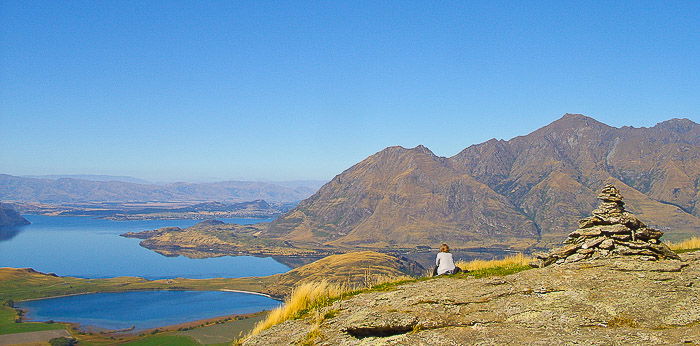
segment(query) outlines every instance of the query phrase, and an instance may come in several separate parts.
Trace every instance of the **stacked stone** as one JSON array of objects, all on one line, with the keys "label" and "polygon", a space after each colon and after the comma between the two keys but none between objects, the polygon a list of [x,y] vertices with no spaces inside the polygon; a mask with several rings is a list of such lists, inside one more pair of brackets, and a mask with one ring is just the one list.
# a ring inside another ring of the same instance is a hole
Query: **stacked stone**
[{"label": "stacked stone", "polygon": [[680,257],[659,240],[664,232],[648,227],[631,213],[625,211],[623,198],[618,189],[611,184],[607,184],[597,198],[602,201],[598,208],[592,211],[592,216],[579,220],[579,229],[569,234],[564,246],[549,253],[536,255],[537,261],[534,266],[542,267],[552,264],[570,263],[588,259],[618,255],[626,255],[638,256],[643,260],[678,259]]}]

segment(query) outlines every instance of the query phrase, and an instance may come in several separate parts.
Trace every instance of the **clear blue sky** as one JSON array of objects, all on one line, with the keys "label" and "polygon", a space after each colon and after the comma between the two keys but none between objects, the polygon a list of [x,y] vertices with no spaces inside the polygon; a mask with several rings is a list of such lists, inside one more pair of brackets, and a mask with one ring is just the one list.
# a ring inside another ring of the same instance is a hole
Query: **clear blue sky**
[{"label": "clear blue sky", "polygon": [[72,173],[126,175],[155,180],[247,179],[262,180],[329,179],[368,155],[392,145],[411,147],[422,143],[441,156],[451,156],[470,145],[493,137],[507,139],[529,132],[561,117],[563,113],[582,113],[614,126],[649,126],[672,117],[686,117],[698,122],[700,107],[700,1],[370,1],[215,1],[0,1],[0,173],[20,175]]}]

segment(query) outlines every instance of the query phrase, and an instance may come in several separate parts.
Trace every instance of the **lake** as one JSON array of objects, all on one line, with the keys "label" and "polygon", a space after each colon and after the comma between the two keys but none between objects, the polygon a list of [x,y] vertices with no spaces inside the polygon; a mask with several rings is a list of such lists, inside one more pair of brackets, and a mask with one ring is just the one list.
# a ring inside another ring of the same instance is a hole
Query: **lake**
[{"label": "lake", "polygon": [[15,303],[18,307],[26,310],[26,319],[36,321],[57,321],[79,323],[82,330],[95,331],[100,329],[117,330],[130,328],[134,325],[137,331],[233,314],[242,314],[271,309],[278,306],[281,302],[262,296],[242,293],[201,291],[141,291],[137,292],[105,293],[88,294]]},{"label": "lake", "polygon": [[[35,215],[23,215],[33,224],[12,229],[0,230],[0,267],[32,268],[38,271],[82,278],[101,278],[121,276],[137,276],[149,279],[157,279],[181,277],[188,278],[201,278],[263,276],[287,272],[289,267],[270,258],[263,258],[248,256],[229,256],[201,259],[191,259],[183,256],[167,257],[139,246],[139,239],[119,237],[121,233],[149,230],[167,226],[188,227],[202,220],[141,220],[117,221],[98,219],[87,217],[59,217]],[[249,224],[267,221],[271,219],[219,219],[226,222]]]}]

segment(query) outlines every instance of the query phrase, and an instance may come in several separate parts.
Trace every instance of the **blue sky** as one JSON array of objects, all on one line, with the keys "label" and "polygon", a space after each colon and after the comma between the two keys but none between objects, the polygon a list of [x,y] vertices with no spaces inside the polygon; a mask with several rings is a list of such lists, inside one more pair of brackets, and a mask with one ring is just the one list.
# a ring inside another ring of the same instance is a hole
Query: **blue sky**
[{"label": "blue sky", "polygon": [[614,126],[650,126],[672,117],[700,118],[700,2],[696,1],[365,1],[271,1],[0,1],[0,174],[99,174],[128,175],[157,181],[224,179],[278,180],[328,179],[375,152],[392,145],[411,147],[422,143],[441,156],[452,156],[467,146],[493,138],[507,139],[530,132],[568,113],[582,113]]}]

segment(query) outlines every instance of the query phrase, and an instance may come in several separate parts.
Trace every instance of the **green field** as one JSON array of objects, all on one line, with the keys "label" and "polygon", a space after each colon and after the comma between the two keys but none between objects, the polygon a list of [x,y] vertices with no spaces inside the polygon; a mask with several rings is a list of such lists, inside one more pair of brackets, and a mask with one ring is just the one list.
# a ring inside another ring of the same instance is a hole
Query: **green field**
[{"label": "green field", "polygon": [[36,322],[16,323],[15,320],[17,316],[16,310],[7,306],[2,306],[0,309],[0,334],[8,334],[28,332],[59,329],[65,329],[67,326],[57,323],[42,323]]}]

